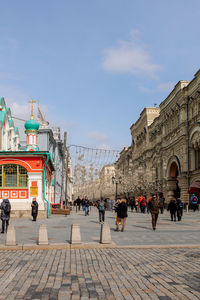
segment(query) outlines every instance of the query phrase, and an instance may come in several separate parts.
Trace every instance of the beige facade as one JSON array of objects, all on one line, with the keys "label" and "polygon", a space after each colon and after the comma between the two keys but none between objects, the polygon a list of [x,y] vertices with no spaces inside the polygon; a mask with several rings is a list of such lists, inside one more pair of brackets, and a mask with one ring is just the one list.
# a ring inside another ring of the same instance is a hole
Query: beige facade
[{"label": "beige facade", "polygon": [[[198,71],[192,81],[179,81],[167,98],[161,103],[159,107],[145,108],[140,115],[140,118],[131,126],[132,144],[126,151],[122,151],[119,159],[115,165],[119,173],[123,173],[129,183],[129,190],[126,194],[135,194],[136,196],[142,193],[150,194],[152,192],[163,192],[167,201],[173,196],[180,196],[185,203],[189,200],[188,188],[193,181],[200,180],[200,79],[200,71]],[[125,194],[125,190],[120,191]]]},{"label": "beige facade", "polygon": [[115,186],[112,182],[112,177],[115,176],[115,166],[111,164],[112,165],[105,165],[101,170],[98,178],[94,180],[82,181],[84,182],[80,183],[79,182],[75,185],[74,186],[74,198],[75,200],[78,196],[82,198],[86,196],[91,200],[99,200],[101,197],[106,198],[114,199],[115,191]]},{"label": "beige facade", "polygon": [[102,169],[100,173],[100,197],[114,199],[115,191],[115,186],[114,186],[112,178],[115,177],[115,167],[112,163],[111,165],[105,165]]}]

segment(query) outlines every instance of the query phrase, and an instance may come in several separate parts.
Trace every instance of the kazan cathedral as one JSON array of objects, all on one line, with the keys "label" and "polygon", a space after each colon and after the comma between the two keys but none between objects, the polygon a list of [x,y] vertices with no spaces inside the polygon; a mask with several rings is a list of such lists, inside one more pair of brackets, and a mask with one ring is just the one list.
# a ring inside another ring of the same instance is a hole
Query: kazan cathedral
[{"label": "kazan cathedral", "polygon": [[33,117],[33,105],[30,119],[24,124],[26,136],[26,146],[24,150],[20,152],[19,132],[17,127],[15,127],[12,118],[10,108],[7,108],[3,97],[0,100],[0,201],[5,198],[9,198],[11,205],[11,216],[20,217],[30,217],[31,213],[31,206],[32,198],[36,196],[39,206],[38,217],[44,218],[49,216],[50,201],[52,198],[52,183],[54,167],[52,156],[49,152],[39,150],[37,143],[39,124]]}]

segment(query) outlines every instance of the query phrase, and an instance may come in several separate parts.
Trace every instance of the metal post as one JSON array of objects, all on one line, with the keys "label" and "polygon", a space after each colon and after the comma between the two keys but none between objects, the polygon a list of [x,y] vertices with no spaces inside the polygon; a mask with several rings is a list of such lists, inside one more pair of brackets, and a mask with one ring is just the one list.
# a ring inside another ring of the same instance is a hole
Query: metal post
[{"label": "metal post", "polygon": [[68,177],[69,179],[68,174],[69,176],[68,171],[68,160],[69,156],[68,149],[66,149],[66,172],[65,177],[66,175],[65,191],[65,207],[67,206],[68,198],[68,190],[67,192],[68,186]]},{"label": "metal post", "polygon": [[118,182],[116,182],[116,192],[115,199],[117,202],[117,198],[118,188]]}]

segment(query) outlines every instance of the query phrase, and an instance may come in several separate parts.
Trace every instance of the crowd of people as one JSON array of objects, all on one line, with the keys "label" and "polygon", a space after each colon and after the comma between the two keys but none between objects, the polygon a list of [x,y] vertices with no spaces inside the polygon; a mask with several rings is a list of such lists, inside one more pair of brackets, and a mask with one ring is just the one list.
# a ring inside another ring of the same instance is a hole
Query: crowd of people
[{"label": "crowd of people", "polygon": [[[157,194],[159,195],[154,194],[147,200],[146,195],[142,195],[137,198],[133,197],[127,199],[123,198],[121,199],[117,199],[115,203],[111,208],[116,212],[115,223],[116,226],[115,231],[119,231],[121,224],[121,231],[124,232],[126,224],[126,220],[128,216],[128,206],[130,206],[132,212],[134,211],[144,213],[151,213],[152,219],[152,229],[156,231],[156,226],[158,218],[159,213],[163,214],[165,208],[170,212],[171,221],[181,221],[183,213],[183,204],[180,198],[172,198],[166,206],[165,199],[162,193]],[[91,206],[96,206],[98,210],[99,214],[99,223],[104,225],[105,219],[105,212],[107,208],[107,199],[102,198],[99,200],[94,202],[90,201],[87,197],[82,198],[78,197],[74,202],[74,204],[80,212],[82,206],[85,216],[89,216]],[[7,230],[9,223],[11,208],[10,204],[9,199],[4,199],[0,205],[2,225],[1,233],[3,233]],[[38,214],[38,206],[37,199],[33,197],[31,205],[31,214],[33,218],[35,222]]]},{"label": "crowd of people", "polygon": [[[166,206],[165,199],[162,193],[157,194],[159,195],[154,194],[147,200],[146,195],[142,195],[137,198],[133,197],[127,199],[123,198],[116,201],[112,208],[116,212],[115,223],[116,226],[115,231],[119,231],[121,226],[122,233],[125,229],[126,224],[126,220],[128,216],[128,207],[130,206],[132,212],[134,211],[138,212],[151,214],[152,218],[152,229],[156,231],[156,226],[158,218],[159,213],[163,214],[165,209],[170,212],[171,221],[181,221],[183,213],[183,204],[180,198],[176,198],[178,199],[173,198]],[[82,198],[81,200],[79,196],[73,203],[78,207],[79,211],[82,208],[85,213],[85,216],[89,215],[89,207],[93,205],[97,207],[99,214],[99,223],[104,225],[105,219],[105,212],[107,208],[107,199],[102,198],[95,202],[89,201],[87,197]]]}]

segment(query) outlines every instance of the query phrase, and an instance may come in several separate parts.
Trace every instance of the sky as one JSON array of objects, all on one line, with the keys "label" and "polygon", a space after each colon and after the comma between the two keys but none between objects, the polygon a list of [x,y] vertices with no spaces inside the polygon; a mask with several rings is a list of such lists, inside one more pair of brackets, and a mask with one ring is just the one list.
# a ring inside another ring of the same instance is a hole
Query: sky
[{"label": "sky", "polygon": [[[0,96],[5,98],[6,103],[11,109],[12,115],[20,118],[29,119],[30,114],[29,99],[39,101],[40,109],[49,122],[51,127],[60,125],[62,133],[68,131],[67,145],[73,144],[96,148],[121,150],[131,144],[130,126],[138,119],[143,108],[158,105],[165,99],[179,80],[192,80],[199,67],[200,41],[199,37],[200,19],[200,0],[194,0],[80,0],[36,0],[32,1],[22,0],[0,0]],[[21,124],[20,129],[23,130],[23,122],[16,122],[16,126]]]}]

